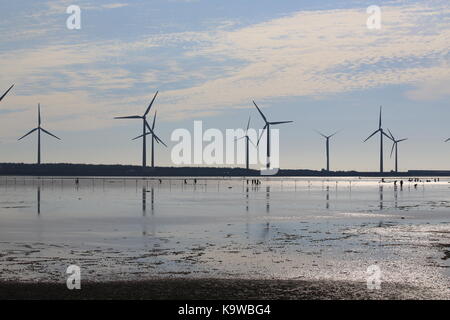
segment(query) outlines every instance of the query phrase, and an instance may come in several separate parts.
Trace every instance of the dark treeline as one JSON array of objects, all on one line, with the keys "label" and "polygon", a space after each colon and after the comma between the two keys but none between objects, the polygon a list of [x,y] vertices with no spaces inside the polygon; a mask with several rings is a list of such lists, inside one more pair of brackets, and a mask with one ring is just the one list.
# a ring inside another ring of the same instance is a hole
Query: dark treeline
[{"label": "dark treeline", "polygon": [[[104,165],[82,164],[68,164],[64,163],[54,164],[44,164],[4,163],[0,165],[0,175],[52,176],[228,176],[232,177],[245,176],[261,176],[260,170],[247,170],[243,168],[198,167],[170,167],[142,168],[141,166],[123,165]],[[385,177],[394,176],[450,176],[450,171],[435,171],[417,170],[397,173],[391,172],[382,173],[376,172],[338,171],[332,171],[328,172],[324,170],[319,171],[300,169],[294,170],[279,170],[276,176],[319,176],[317,177],[338,176]]]}]

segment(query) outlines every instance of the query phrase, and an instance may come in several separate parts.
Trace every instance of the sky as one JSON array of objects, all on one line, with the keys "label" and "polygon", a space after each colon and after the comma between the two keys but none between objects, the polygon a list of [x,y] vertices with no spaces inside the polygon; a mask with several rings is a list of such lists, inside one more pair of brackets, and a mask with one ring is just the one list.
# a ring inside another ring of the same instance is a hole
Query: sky
[{"label": "sky", "polygon": [[[362,143],[378,126],[379,106],[383,105],[383,126],[399,138],[409,138],[399,145],[399,170],[424,169],[450,169],[450,143],[443,142],[450,137],[450,4],[448,0],[400,1],[206,0],[96,0],[44,1],[19,0],[0,2],[0,90],[2,94],[14,82],[16,87],[0,102],[0,162],[19,162],[32,163],[36,161],[36,136],[32,135],[21,141],[16,140],[36,126],[37,103],[41,103],[43,127],[60,137],[61,141],[45,136],[42,142],[42,161],[50,163],[141,164],[142,143],[130,140],[142,132],[141,122],[133,120],[113,120],[115,116],[142,114],[158,89],[159,93],[150,114],[157,110],[156,132],[169,146],[156,146],[156,164],[171,167],[171,149],[176,143],[169,138],[175,129],[184,128],[193,131],[193,121],[202,119],[204,128],[230,129],[245,128],[250,115],[252,128],[260,129],[264,124],[252,103],[254,99],[271,121],[294,120],[293,124],[280,125],[280,164],[282,168],[319,170],[325,167],[325,141],[315,130],[328,134],[340,130],[331,142],[331,170],[377,171],[379,164],[379,137]],[[77,4],[81,10],[81,30],[71,30],[66,27],[66,8]],[[368,29],[366,22],[370,15],[366,10],[371,4],[381,7],[381,29]],[[391,144],[385,140],[385,170],[393,169],[394,159],[390,157]]]}]

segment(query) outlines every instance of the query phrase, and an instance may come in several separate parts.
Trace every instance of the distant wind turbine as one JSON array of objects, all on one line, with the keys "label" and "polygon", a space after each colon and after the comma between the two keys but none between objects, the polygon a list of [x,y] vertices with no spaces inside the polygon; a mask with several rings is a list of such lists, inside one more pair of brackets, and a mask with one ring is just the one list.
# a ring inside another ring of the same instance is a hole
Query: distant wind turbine
[{"label": "distant wind turbine", "polygon": [[267,157],[267,166],[266,164],[267,169],[270,169],[270,126],[272,125],[276,125],[288,123],[292,123],[294,121],[287,121],[273,122],[269,122],[265,116],[254,101],[253,102],[253,103],[262,117],[265,123],[265,125],[258,140],[257,144],[258,146],[264,130],[267,130],[267,147],[266,151]]},{"label": "distant wind turbine", "polygon": [[146,117],[148,114],[155,100],[158,93],[158,91],[157,91],[150,103],[143,116],[136,115],[132,116],[115,117],[114,119],[142,119],[143,123],[143,135],[142,133],[143,141],[143,147],[142,166],[146,168],[146,127],[150,132],[155,138],[158,143],[160,142],[164,144],[161,139],[155,135],[154,134],[146,119]]},{"label": "distant wind turbine", "polygon": [[329,146],[330,138],[331,138],[337,134],[339,132],[335,132],[334,134],[327,136],[322,133],[318,131],[317,131],[320,135],[326,139],[326,150],[327,166],[326,165],[327,169],[326,169],[329,173],[330,169],[330,157]]},{"label": "distant wind turbine", "polygon": [[41,121],[40,108],[40,104],[38,104],[38,127],[35,128],[30,131],[26,134],[17,140],[20,140],[24,138],[32,133],[36,131],[38,131],[38,152],[37,163],[38,165],[41,164],[41,131],[59,140],[61,140],[60,138],[41,127]]},{"label": "distant wind turbine", "polygon": [[391,158],[394,150],[395,148],[395,172],[398,172],[398,143],[408,140],[407,138],[396,140],[391,131],[388,129],[390,135],[390,139],[393,141],[393,145],[391,151],[391,156],[390,154]]},{"label": "distant wind turbine", "polygon": [[0,97],[0,101],[2,101],[2,100],[14,86],[14,84]]},{"label": "distant wind turbine", "polygon": [[247,126],[245,134],[243,137],[236,139],[236,141],[242,139],[246,138],[246,169],[249,170],[249,142],[251,142],[255,147],[257,146],[253,143],[248,135],[248,132],[251,118],[249,117]]},{"label": "distant wind turbine", "polygon": [[382,107],[380,106],[379,124],[379,128],[367,138],[364,142],[368,141],[370,138],[379,132],[380,134],[380,173],[383,173],[384,171],[383,160],[383,136],[385,136],[390,139],[391,139],[384,131],[382,127]]},{"label": "distant wind turbine", "polygon": [[[145,133],[146,135],[151,134],[152,136],[152,141],[151,148],[152,154],[151,163],[151,167],[154,168],[154,157],[155,153],[154,148],[154,143],[156,139],[157,143],[161,142],[163,145],[167,147],[167,145],[154,134],[156,118],[156,110],[154,116],[152,125],[151,130],[151,132],[147,132]],[[142,135],[139,136],[134,138],[131,140],[135,140],[144,136]]]}]

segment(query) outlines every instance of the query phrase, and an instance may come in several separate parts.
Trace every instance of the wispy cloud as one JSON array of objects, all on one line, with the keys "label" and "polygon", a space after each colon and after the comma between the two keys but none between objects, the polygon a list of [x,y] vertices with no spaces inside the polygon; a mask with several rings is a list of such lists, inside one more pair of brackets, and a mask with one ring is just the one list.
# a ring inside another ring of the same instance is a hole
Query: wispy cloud
[{"label": "wispy cloud", "polygon": [[[57,126],[81,130],[95,126],[92,119],[107,127],[107,122],[103,121],[106,112],[115,112],[146,103],[152,91],[163,88],[157,104],[166,110],[160,116],[173,120],[184,119],[188,116],[217,114],[230,107],[241,108],[253,99],[264,100],[287,97],[323,97],[351,91],[392,85],[405,84],[418,88],[405,93],[412,99],[427,99],[448,95],[448,90],[442,84],[449,81],[450,5],[443,3],[425,3],[409,5],[402,3],[383,7],[383,26],[381,30],[367,30],[366,25],[367,14],[364,8],[296,12],[287,16],[243,27],[234,25],[206,30],[179,32],[163,32],[149,36],[142,35],[133,39],[84,41],[59,44],[47,43],[31,48],[24,48],[0,53],[0,70],[9,77],[1,80],[9,83],[12,78],[18,85],[16,93],[19,97],[9,103],[20,110],[39,101],[61,106],[61,100],[70,111],[71,118],[62,118],[67,112],[61,108],[50,108],[49,113],[61,122]],[[108,3],[90,7],[111,9],[125,7],[126,3]],[[60,11],[62,4],[51,6],[52,12]]]}]

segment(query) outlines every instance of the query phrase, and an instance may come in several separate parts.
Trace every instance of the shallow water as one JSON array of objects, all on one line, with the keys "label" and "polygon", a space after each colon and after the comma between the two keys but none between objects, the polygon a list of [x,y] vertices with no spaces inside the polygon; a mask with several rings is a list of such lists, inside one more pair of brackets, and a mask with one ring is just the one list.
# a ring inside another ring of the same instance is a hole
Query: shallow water
[{"label": "shallow water", "polygon": [[159,179],[113,178],[80,178],[78,185],[73,178],[0,177],[0,263],[2,280],[34,281],[39,280],[64,281],[67,265],[74,264],[81,265],[83,278],[94,280],[154,278],[168,276],[211,277],[332,279],[365,281],[367,266],[374,264],[381,266],[384,281],[406,282],[448,293],[448,263],[444,258],[450,244],[450,180],[414,183],[406,181],[402,189],[389,178],[384,184],[377,179],[337,178],[262,178],[257,186],[243,179],[203,178],[163,178]]}]

